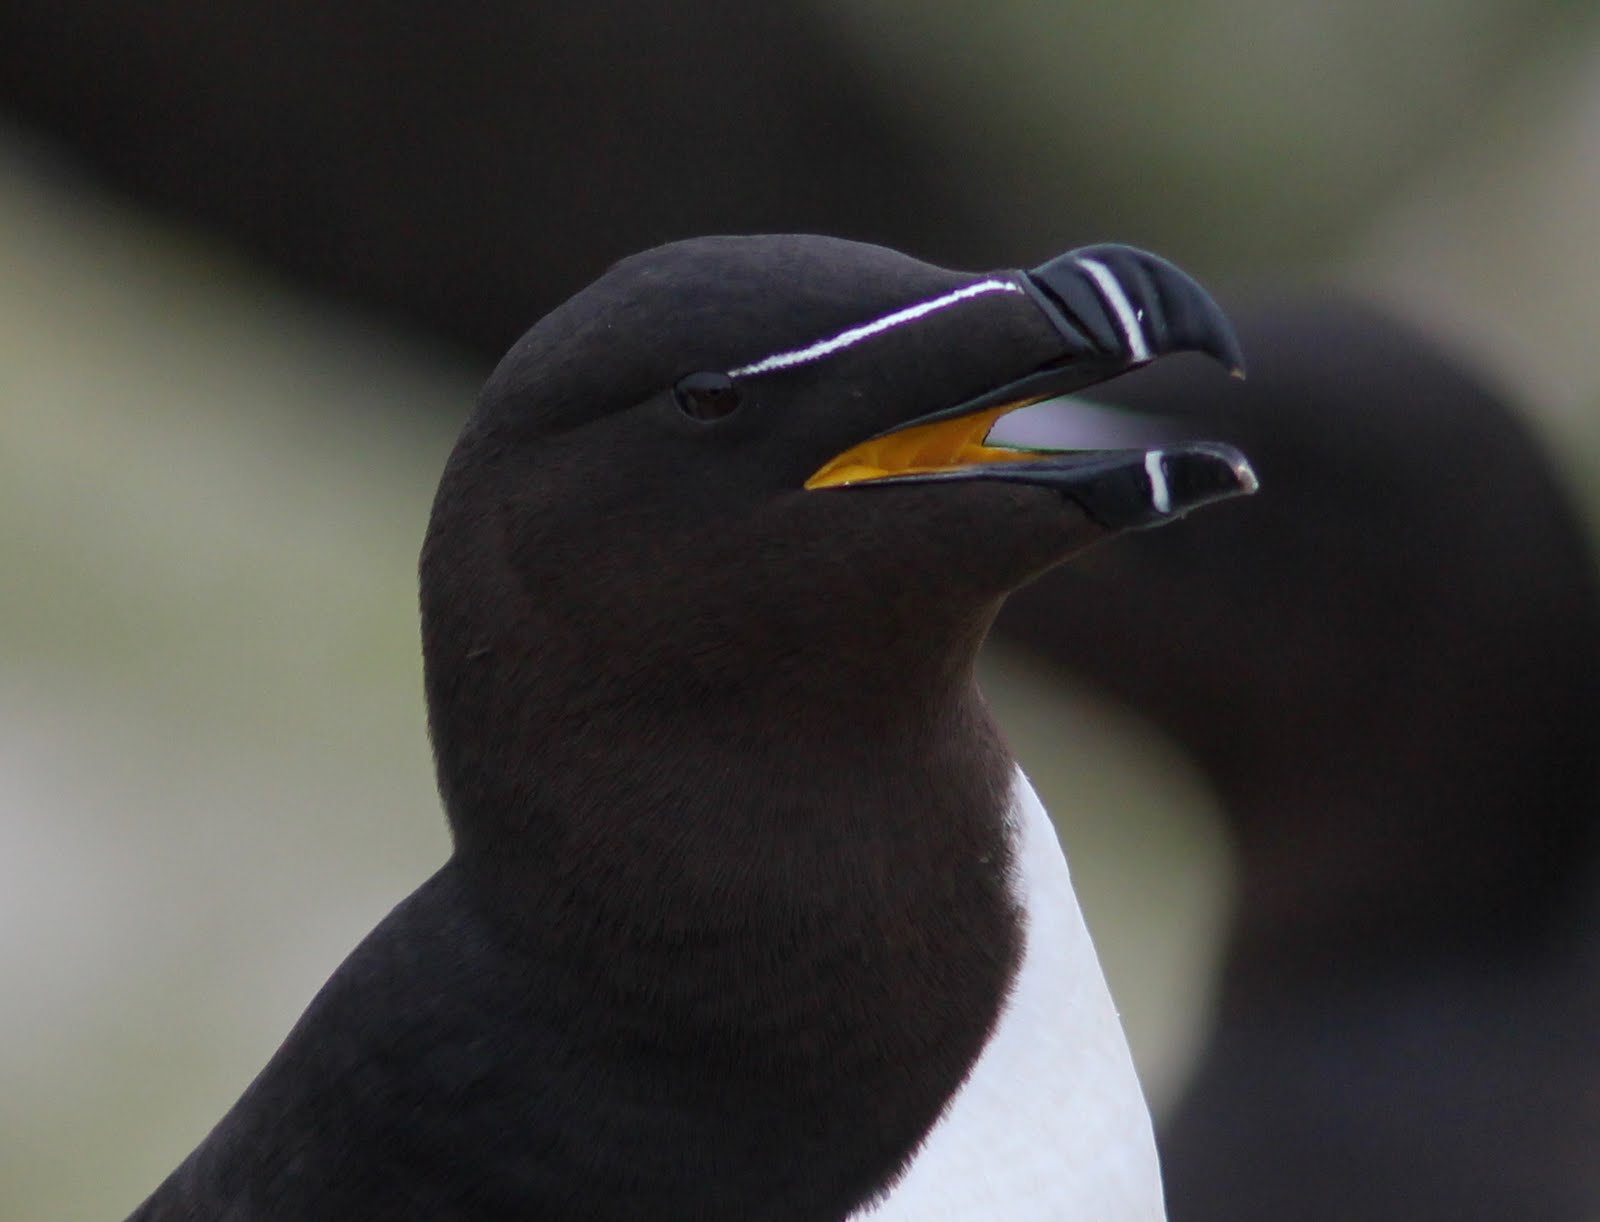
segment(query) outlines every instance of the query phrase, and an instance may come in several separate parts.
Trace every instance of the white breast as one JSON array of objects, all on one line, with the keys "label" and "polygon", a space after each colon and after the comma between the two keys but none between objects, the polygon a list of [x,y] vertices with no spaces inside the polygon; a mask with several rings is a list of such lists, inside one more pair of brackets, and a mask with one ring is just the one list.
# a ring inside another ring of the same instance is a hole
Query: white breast
[{"label": "white breast", "polygon": [[1166,1218],[1150,1119],[1120,1023],[1072,887],[1067,865],[1051,822],[1021,769],[1016,774],[1012,816],[1019,894],[1027,915],[1026,947],[1015,988],[984,1051],[903,1178],[881,1203],[857,1213],[857,1222],[971,1222],[1161,1222]]}]

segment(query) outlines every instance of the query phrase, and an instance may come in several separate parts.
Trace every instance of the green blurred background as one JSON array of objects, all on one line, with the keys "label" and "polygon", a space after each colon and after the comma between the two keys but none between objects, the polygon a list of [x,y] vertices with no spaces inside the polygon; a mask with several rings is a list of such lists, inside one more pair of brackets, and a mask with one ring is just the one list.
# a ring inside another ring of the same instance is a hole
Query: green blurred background
[{"label": "green blurred background", "polygon": [[[180,152],[205,144],[204,124],[183,110],[157,59],[135,80],[140,45],[223,70],[174,5],[153,28],[91,5],[62,19],[19,3],[0,30],[0,360],[0,1183],[0,1219],[120,1217],[140,1201],[234,1100],[344,953],[448,851],[425,740],[415,623],[415,556],[439,466],[491,360],[492,325],[450,326],[470,313],[473,284],[452,285],[444,305],[303,261],[224,210],[185,198],[187,162],[159,190],[135,172],[155,162],[104,115],[137,116]],[[1157,248],[1209,281],[1334,281],[1393,308],[1514,389],[1593,517],[1600,449],[1600,21],[1589,5],[1492,0],[1325,6],[1304,0],[1209,0],[1188,4],[819,2],[781,7],[829,74],[800,65],[783,88],[847,81],[850,103],[774,150],[808,182],[868,124],[916,173],[859,154],[838,210],[819,197],[751,207],[760,228],[832,226],[971,264],[1022,265],[1083,241],[1117,239]],[[1127,713],[1060,687],[997,650],[987,661],[988,690],[1061,830],[1153,1101],[1170,1098],[1200,1014],[1228,873],[1203,786],[1178,754]],[[677,166],[687,203],[506,149],[512,170],[545,179],[583,215],[619,219],[600,238],[577,243],[562,216],[527,215],[532,249],[573,249],[574,269],[529,265],[522,324],[628,248],[692,231],[700,197],[709,229],[743,222],[711,205],[775,170],[721,129],[706,129]],[[608,37],[526,50],[529,60],[586,54],[559,114],[582,142],[615,143],[609,100],[652,61],[651,32],[622,24],[633,59],[608,59]],[[728,8],[697,52],[656,66],[677,107],[724,109],[730,80],[751,76]],[[283,8],[278,42],[243,44],[292,62],[309,10]],[[71,109],[109,79],[108,63],[130,76],[96,111]],[[314,192],[296,201],[318,233],[361,218],[316,215]],[[857,223],[846,205],[870,188],[886,192]],[[421,247],[431,239],[426,215],[395,231]],[[762,30],[761,66],[786,58]],[[264,135],[231,146],[245,164]]]}]

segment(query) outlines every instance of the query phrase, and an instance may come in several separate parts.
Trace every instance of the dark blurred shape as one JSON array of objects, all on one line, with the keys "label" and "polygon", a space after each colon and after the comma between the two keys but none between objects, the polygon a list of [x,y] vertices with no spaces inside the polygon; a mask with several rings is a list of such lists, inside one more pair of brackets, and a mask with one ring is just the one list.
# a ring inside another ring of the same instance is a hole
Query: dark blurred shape
[{"label": "dark blurred shape", "polygon": [[809,7],[800,3],[661,5],[625,0],[568,5],[499,0],[467,5],[287,0],[171,0],[153,5],[12,0],[0,8],[0,106],[66,142],[119,185],[241,242],[294,275],[497,356],[534,320],[620,256],[674,238],[706,232],[813,230],[891,243],[939,260],[982,264],[983,236],[944,169],[889,118],[857,64]]},{"label": "dark blurred shape", "polygon": [[1509,1222],[1594,1218],[1600,1205],[1600,923],[1593,878],[1600,727],[1600,598],[1586,536],[1550,465],[1504,401],[1403,328],[1354,304],[1308,299],[1230,304],[1251,369],[1244,385],[1176,360],[1095,397],[1183,416],[1178,431],[1238,443],[1260,472],[1261,494],[1208,516],[1203,529],[1180,526],[1122,541],[1012,597],[999,625],[1003,634],[1134,706],[1186,746],[1217,788],[1240,864],[1217,1013],[1192,1081],[1161,1135],[1172,1222]]}]

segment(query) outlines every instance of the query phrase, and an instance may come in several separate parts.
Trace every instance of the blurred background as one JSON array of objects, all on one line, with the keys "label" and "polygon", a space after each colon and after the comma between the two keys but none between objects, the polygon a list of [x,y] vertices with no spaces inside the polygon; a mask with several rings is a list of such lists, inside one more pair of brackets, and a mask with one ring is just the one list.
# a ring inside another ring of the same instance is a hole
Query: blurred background
[{"label": "blurred background", "polygon": [[[981,8],[906,0],[782,0],[754,5],[342,4],[10,0],[0,11],[0,1087],[0,1218],[116,1218],[133,1208],[222,1115],[342,956],[447,853],[425,738],[415,620],[415,558],[438,470],[478,386],[511,339],[618,256],[676,237],[719,231],[814,230],[882,242],[958,267],[1026,266],[1087,241],[1122,240],[1158,250],[1216,288],[1336,290],[1377,305],[1500,389],[1586,523],[1600,507],[1600,11],[1560,0],[1130,2],[1112,7],[995,0]],[[1000,643],[985,664],[989,695],[1056,817],[1154,1106],[1173,1107],[1207,1031],[1236,875],[1214,780],[1148,709]],[[1205,516],[1169,529],[1179,550],[1209,526]]]}]

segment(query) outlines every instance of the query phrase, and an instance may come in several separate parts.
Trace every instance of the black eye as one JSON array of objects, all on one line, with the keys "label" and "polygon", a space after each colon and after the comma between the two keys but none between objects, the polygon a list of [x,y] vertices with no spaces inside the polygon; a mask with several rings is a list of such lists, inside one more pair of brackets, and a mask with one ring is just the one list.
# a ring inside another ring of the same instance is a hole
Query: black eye
[{"label": "black eye", "polygon": [[708,421],[727,417],[739,407],[741,399],[739,388],[727,374],[719,372],[699,372],[685,376],[676,383],[673,391],[675,400],[680,409],[691,418]]}]

